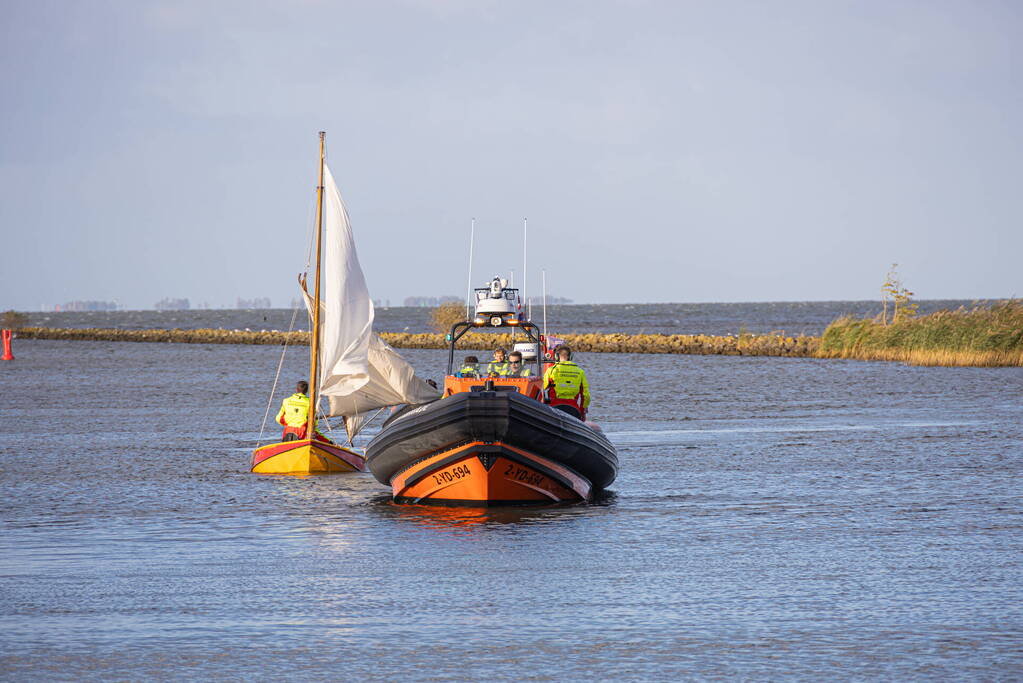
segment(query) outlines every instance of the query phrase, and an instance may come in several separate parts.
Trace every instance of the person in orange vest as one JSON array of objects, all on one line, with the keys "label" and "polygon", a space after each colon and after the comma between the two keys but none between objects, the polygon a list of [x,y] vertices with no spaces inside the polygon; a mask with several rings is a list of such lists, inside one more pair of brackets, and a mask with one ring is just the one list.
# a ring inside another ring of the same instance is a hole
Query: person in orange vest
[{"label": "person in orange vest", "polygon": [[[277,415],[277,422],[284,426],[282,441],[288,441],[305,439],[306,435],[310,401],[308,394],[308,383],[300,380],[296,385],[296,393],[284,399],[280,410]],[[315,427],[315,437],[325,441],[327,440]]]},{"label": "person in orange vest", "polygon": [[546,395],[546,402],[556,409],[566,412],[584,421],[590,402],[590,394],[585,374],[582,368],[575,363],[571,361],[572,350],[567,346],[561,345],[556,352],[558,360],[544,372],[543,385]]}]

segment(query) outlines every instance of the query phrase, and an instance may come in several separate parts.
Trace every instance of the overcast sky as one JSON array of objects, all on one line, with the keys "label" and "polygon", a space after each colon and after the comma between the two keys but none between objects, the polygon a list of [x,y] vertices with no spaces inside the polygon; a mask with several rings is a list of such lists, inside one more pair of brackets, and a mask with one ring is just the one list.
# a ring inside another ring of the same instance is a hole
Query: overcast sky
[{"label": "overcast sky", "polygon": [[521,219],[530,224],[529,288],[538,292],[541,268],[547,268],[550,293],[583,302],[730,301],[873,299],[892,261],[919,298],[1023,297],[1023,3],[1013,1],[685,2],[284,1],[0,0],[0,307],[33,310],[75,299],[115,300],[128,308],[148,308],[165,296],[222,306],[240,297],[268,297],[280,307],[296,296],[295,275],[305,268],[317,163],[317,130],[327,130],[328,159],[347,202],[371,295],[396,304],[409,295],[465,294],[470,218],[477,217],[476,281],[522,267]]}]

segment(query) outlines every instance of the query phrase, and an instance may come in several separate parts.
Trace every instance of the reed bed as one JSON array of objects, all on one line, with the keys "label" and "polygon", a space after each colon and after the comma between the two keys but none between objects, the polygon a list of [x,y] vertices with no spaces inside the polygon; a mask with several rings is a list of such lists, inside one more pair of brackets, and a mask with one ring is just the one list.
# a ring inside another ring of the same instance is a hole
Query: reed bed
[{"label": "reed bed", "polygon": [[[767,356],[812,357],[817,353],[819,341],[817,337],[743,334],[733,336],[643,334],[637,335],[615,334],[569,334],[562,337],[574,350],[582,352]],[[18,337],[41,339],[218,344],[308,345],[309,332],[294,332],[206,329],[187,330],[177,329],[126,330],[122,329],[25,327],[18,330]],[[396,348],[440,349],[448,347],[443,334],[382,333],[380,337]],[[510,348],[514,342],[510,334],[468,333],[459,340],[459,349],[490,350],[499,347]]]},{"label": "reed bed", "polygon": [[907,317],[887,325],[875,320],[843,317],[829,325],[822,337],[817,357],[898,361],[916,365],[939,366],[1023,366],[1023,301],[1009,300],[992,305],[938,312],[918,317]]}]

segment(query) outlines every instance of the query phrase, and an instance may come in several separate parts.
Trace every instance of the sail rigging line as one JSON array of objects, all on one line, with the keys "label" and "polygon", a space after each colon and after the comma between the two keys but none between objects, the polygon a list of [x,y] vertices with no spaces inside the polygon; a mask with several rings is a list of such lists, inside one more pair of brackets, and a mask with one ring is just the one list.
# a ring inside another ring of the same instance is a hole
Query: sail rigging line
[{"label": "sail rigging line", "polygon": [[323,423],[327,425],[327,429],[328,433],[332,435],[333,431],[332,426],[329,420],[327,415],[323,412],[322,407],[318,407],[317,411],[320,419],[322,419]]},{"label": "sail rigging line", "polygon": [[315,213],[317,208],[316,189],[314,189],[314,195],[313,200],[309,205],[307,216],[308,231],[307,248],[307,256],[305,266],[306,274],[311,264],[315,235],[315,230],[317,226]]},{"label": "sail rigging line", "polygon": [[[345,426],[348,437],[348,446],[354,449],[354,439],[364,428],[370,424],[385,410],[391,409],[394,406],[384,406],[377,409],[373,415],[358,425],[353,434],[349,428],[349,424],[347,416],[344,421]],[[357,413],[351,417],[359,418],[360,413]]]},{"label": "sail rigging line", "polygon": [[291,332],[292,332],[299,308],[297,304],[293,307],[293,314],[285,340],[268,400],[267,406],[261,426],[260,433],[257,443],[257,448],[260,447],[269,413],[273,404],[273,400],[286,353]]},{"label": "sail rigging line", "polygon": [[354,447],[354,439],[359,430],[358,425],[354,431],[348,418],[350,417],[354,420],[358,420],[360,413],[358,407],[358,398],[353,396],[355,403],[355,413],[352,415],[343,417],[343,423],[344,425],[349,447]]},{"label": "sail rigging line", "polygon": [[[260,433],[257,443],[257,449],[261,443],[269,413],[273,404],[274,397],[287,350],[291,332],[293,331],[299,308],[300,301],[295,301],[292,317],[284,343],[269,397],[267,406],[261,426]],[[307,273],[312,257],[312,249],[314,237],[315,219],[314,213],[316,206],[315,199],[308,207],[306,222],[309,226],[306,268]]]}]

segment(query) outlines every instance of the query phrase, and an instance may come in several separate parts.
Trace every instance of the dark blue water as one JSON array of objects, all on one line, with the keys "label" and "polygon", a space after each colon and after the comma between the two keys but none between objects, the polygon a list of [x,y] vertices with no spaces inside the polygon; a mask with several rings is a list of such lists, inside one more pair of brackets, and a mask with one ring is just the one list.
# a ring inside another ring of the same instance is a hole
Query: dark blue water
[{"label": "dark blue water", "polygon": [[[700,334],[723,335],[744,332],[763,334],[782,331],[790,335],[820,335],[829,323],[841,316],[872,317],[881,313],[880,301],[832,301],[828,302],[801,302],[563,305],[547,307],[547,322],[552,333],[629,333]],[[296,316],[292,310],[270,309],[266,310],[217,310],[30,313],[30,324],[54,327],[92,327],[132,329],[203,328],[288,330],[294,321],[294,329],[308,329],[304,309]],[[379,332],[431,332],[429,308],[376,308],[375,329]],[[948,300],[918,301],[921,313],[974,305],[972,301]],[[539,325],[544,321],[542,308],[534,305],[531,318]]]},{"label": "dark blue water", "polygon": [[[594,414],[620,451],[621,473],[607,496],[593,505],[485,511],[394,506],[370,474],[299,478],[254,476],[246,471],[278,360],[278,348],[16,340],[16,361],[0,364],[0,675],[7,680],[267,679],[326,680],[379,679],[466,680],[869,679],[1020,680],[1023,667],[1023,369],[919,368],[887,363],[739,357],[579,354],[594,387]],[[443,351],[404,351],[426,376],[438,377]],[[305,374],[305,349],[289,353],[282,376],[286,386]]]}]

